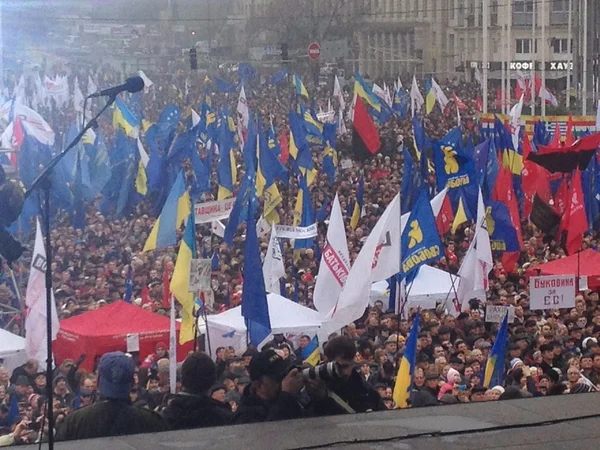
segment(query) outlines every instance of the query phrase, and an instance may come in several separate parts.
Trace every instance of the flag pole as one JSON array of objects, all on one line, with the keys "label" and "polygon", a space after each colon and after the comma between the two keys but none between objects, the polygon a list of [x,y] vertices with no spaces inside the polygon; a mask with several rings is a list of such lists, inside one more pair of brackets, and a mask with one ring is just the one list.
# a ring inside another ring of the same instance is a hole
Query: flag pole
[{"label": "flag pole", "polygon": [[207,346],[208,350],[208,354],[212,357],[212,351],[210,339],[208,322],[207,317],[207,313],[206,298],[204,294],[204,292],[201,293],[201,298],[203,305],[203,318],[205,325],[205,333]]},{"label": "flag pole", "polygon": [[568,109],[570,108],[571,78],[571,66],[573,63],[573,54],[572,50],[573,46],[571,45],[572,39],[572,20],[573,0],[569,0],[568,13],[568,40],[567,38],[568,46],[568,51],[567,74],[567,85],[566,108]]},{"label": "flag pole", "polygon": [[531,47],[532,63],[531,76],[529,86],[531,98],[531,115],[535,117],[536,103],[536,94],[535,83],[536,63],[537,50],[536,41],[536,19],[537,9],[535,0],[532,3],[532,30]]},{"label": "flag pole", "polygon": [[[546,56],[546,0],[541,0],[541,64],[541,92],[546,92],[546,76],[545,72]],[[541,98],[541,113],[542,117],[546,117],[546,102],[545,98]],[[534,90],[535,88],[535,81],[534,83]]]},{"label": "flag pole", "polygon": [[175,395],[176,391],[176,375],[177,355],[176,342],[177,338],[176,333],[175,302],[173,295],[171,293],[170,310],[170,323],[169,346],[169,379],[170,393]]},{"label": "flag pole", "polygon": [[582,85],[582,114],[583,116],[587,115],[587,104],[588,94],[587,90],[588,72],[588,6],[588,0],[583,0],[583,18],[584,22],[583,27],[583,68],[582,72],[583,76]]},{"label": "flag pole", "polygon": [[488,113],[488,75],[489,53],[489,0],[483,0],[483,21],[482,25],[483,31],[483,59],[482,63],[483,77],[483,113],[486,114]]}]

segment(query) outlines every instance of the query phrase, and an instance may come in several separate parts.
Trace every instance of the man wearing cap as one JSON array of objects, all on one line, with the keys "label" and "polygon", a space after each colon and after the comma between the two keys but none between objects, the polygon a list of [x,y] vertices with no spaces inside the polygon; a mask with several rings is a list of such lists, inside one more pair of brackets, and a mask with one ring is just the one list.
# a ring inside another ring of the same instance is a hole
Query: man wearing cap
[{"label": "man wearing cap", "polygon": [[216,382],[216,365],[206,353],[196,352],[187,357],[182,366],[181,378],[182,384],[182,391],[172,399],[164,411],[163,416],[171,429],[186,429],[217,426],[231,424],[232,414],[225,404],[212,399],[208,394],[210,389]]},{"label": "man wearing cap", "polygon": [[248,367],[251,383],[244,390],[239,406],[233,418],[233,424],[240,424],[283,420],[299,418],[303,415],[302,409],[295,396],[299,393],[304,386],[304,381],[301,373],[295,368],[288,372],[288,364],[275,350],[271,349],[256,354],[252,359]]},{"label": "man wearing cap", "polygon": [[440,378],[437,373],[428,373],[425,378],[425,385],[418,390],[413,390],[410,397],[410,401],[411,407],[419,407],[436,406],[439,404],[437,399],[439,392],[439,382]]},{"label": "man wearing cap", "polygon": [[103,355],[99,362],[98,373],[98,382],[101,401],[93,405],[78,410],[67,416],[57,431],[56,440],[70,440],[155,432],[166,431],[168,427],[164,419],[157,414],[149,410],[135,407],[131,405],[130,392],[134,382],[135,365],[132,359],[121,352],[114,352]]}]

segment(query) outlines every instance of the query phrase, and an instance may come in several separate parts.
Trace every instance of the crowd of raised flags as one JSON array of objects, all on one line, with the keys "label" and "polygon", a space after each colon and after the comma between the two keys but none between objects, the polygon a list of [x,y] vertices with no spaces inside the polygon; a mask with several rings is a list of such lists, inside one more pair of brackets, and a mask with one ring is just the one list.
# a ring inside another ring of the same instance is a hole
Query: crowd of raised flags
[{"label": "crowd of raised flags", "polygon": [[[299,187],[291,225],[306,229],[318,220],[309,189],[318,174],[312,157],[319,151],[324,171],[333,187],[339,161],[335,137],[345,129],[344,117],[351,118],[354,156],[359,159],[371,158],[381,147],[377,125],[412,115],[414,152],[403,148],[404,166],[401,191],[388,206],[367,238],[356,260],[351,265],[339,200],[334,198],[325,248],[320,249],[321,266],[314,296],[315,307],[323,314],[325,331],[333,332],[361,317],[368,303],[370,286],[375,281],[390,279],[406,288],[423,264],[434,263],[445,255],[441,236],[474,222],[473,240],[459,270],[460,280],[453,304],[446,307],[451,314],[458,314],[472,297],[485,298],[493,251],[501,255],[506,266],[514,265],[522,246],[520,224],[532,211],[536,197],[554,205],[569,253],[579,250],[582,237],[598,221],[599,166],[596,154],[589,165],[557,176],[528,158],[542,147],[568,149],[576,143],[572,127],[568,127],[564,145],[557,131],[549,137],[545,124],[539,124],[530,140],[520,121],[526,91],[512,109],[507,124],[496,118],[493,129],[481,127],[479,143],[464,137],[460,124],[437,141],[426,136],[421,116],[429,114],[437,104],[444,111],[452,100],[459,118],[463,103],[453,92],[450,98],[433,78],[426,78],[424,98],[414,76],[409,93],[397,79],[392,91],[354,75],[353,100],[347,109],[339,81],[335,76],[332,95],[339,108],[331,124],[322,122],[299,75],[275,72],[270,81],[277,84],[289,79],[296,96],[288,116],[288,130],[277,130],[248,106],[243,78],[237,86],[216,78],[211,81],[218,92],[239,92],[236,121],[227,107],[213,108],[207,94],[196,111],[190,107],[185,113],[175,106],[167,106],[154,125],[141,117],[143,93],[116,100],[111,117],[117,135],[109,151],[101,131],[92,134],[57,166],[52,192],[56,207],[73,212],[73,226],[85,227],[85,203],[102,194],[102,210],[124,215],[132,213],[143,198],[151,199],[158,217],[143,251],[156,250],[177,244],[177,229],[186,224],[170,289],[182,308],[181,343],[193,339],[195,295],[189,291],[190,261],[197,257],[192,203],[212,193],[219,199],[237,198],[222,236],[229,245],[241,224],[245,222],[242,314],[246,321],[251,344],[258,345],[271,332],[265,293],[275,290],[285,270],[277,237],[273,233],[263,271],[256,227],[258,217],[273,225],[280,222],[281,193],[295,176]],[[53,153],[54,135],[47,123],[33,110],[24,105],[22,88],[18,84],[13,97],[2,107],[9,124],[1,139],[14,149],[21,179],[27,188]],[[397,404],[405,405],[406,379],[414,368],[413,336],[399,370]],[[62,106],[70,100],[66,79],[45,80],[44,103],[49,98]],[[366,186],[361,176],[348,218],[353,231],[360,221]],[[83,115],[81,90],[76,80],[73,96],[75,110]],[[294,250],[316,247],[313,237],[294,240]],[[34,200],[24,207],[22,226],[37,212]],[[66,135],[66,143],[78,132],[79,124],[74,122]],[[409,305],[397,303],[398,313],[407,314]],[[219,189],[211,193],[213,172]],[[413,334],[418,331],[418,319],[413,324]],[[95,86],[90,78],[87,92]]]}]

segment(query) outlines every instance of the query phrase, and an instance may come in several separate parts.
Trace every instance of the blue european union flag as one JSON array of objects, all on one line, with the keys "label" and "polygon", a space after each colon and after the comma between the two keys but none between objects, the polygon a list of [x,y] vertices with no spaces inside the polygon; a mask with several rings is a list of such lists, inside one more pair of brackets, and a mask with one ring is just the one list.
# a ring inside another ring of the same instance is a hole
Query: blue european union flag
[{"label": "blue european union flag", "polygon": [[253,66],[248,63],[240,62],[238,65],[238,74],[243,83],[251,80],[255,78],[256,76],[256,70]]},{"label": "blue european union flag", "polygon": [[288,74],[287,68],[285,67],[283,68],[277,72],[271,75],[269,82],[272,84],[280,84],[286,81]]},{"label": "blue european union flag", "polygon": [[238,85],[235,85],[227,81],[220,78],[214,77],[213,80],[215,84],[216,90],[217,92],[222,93],[232,93],[237,91]]}]

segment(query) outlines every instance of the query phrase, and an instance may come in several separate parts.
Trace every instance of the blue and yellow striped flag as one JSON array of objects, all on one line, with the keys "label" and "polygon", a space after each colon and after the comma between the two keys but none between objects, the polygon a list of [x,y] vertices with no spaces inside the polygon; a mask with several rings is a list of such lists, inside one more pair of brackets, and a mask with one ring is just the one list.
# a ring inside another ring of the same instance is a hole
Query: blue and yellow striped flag
[{"label": "blue and yellow striped flag", "polygon": [[364,198],[364,177],[361,177],[359,180],[356,197],[356,201],[354,202],[354,206],[353,211],[350,222],[351,229],[354,231],[356,228],[360,219],[364,201],[363,196]]},{"label": "blue and yellow striped flag", "polygon": [[147,186],[148,182],[145,167],[141,159],[138,162],[138,169],[135,181],[136,192],[144,196],[147,194]]},{"label": "blue and yellow striped flag", "polygon": [[186,226],[179,250],[170,286],[172,294],[182,306],[181,313],[182,320],[179,339],[181,345],[194,339],[194,294],[189,292],[190,276],[190,268],[192,259],[196,258],[195,229],[194,217],[190,213]]},{"label": "blue and yellow striped flag", "polygon": [[294,74],[292,78],[292,82],[295,88],[296,92],[296,94],[301,95],[307,98],[309,98],[309,96],[308,92],[301,79],[297,74]]},{"label": "blue and yellow striped flag", "polygon": [[169,246],[176,244],[176,232],[187,217],[191,215],[191,202],[190,197],[185,185],[182,172],[180,172],[171,190],[160,215],[155,223],[153,228],[145,244],[143,251],[148,251]]},{"label": "blue and yellow striped flag", "polygon": [[499,329],[493,346],[486,364],[484,375],[483,386],[487,388],[493,385],[503,385],[504,367],[506,349],[508,320],[508,312],[504,318]]},{"label": "blue and yellow striped flag", "polygon": [[400,362],[393,392],[393,399],[397,408],[407,408],[412,383],[412,379],[416,363],[417,345],[419,330],[420,313],[417,312],[405,349],[404,354]]},{"label": "blue and yellow striped flag", "polygon": [[318,337],[316,335],[306,347],[301,350],[300,355],[303,362],[310,365],[314,367],[320,363],[320,354]]},{"label": "blue and yellow striped flag", "polygon": [[435,92],[433,88],[432,81],[431,77],[427,77],[425,80],[426,102],[426,114],[428,114],[432,111],[434,106],[435,106],[436,98]]},{"label": "blue and yellow striped flag", "polygon": [[113,122],[113,128],[122,128],[128,137],[138,138],[137,137],[139,133],[140,119],[135,116],[135,115],[120,98],[117,98],[114,105]]}]

